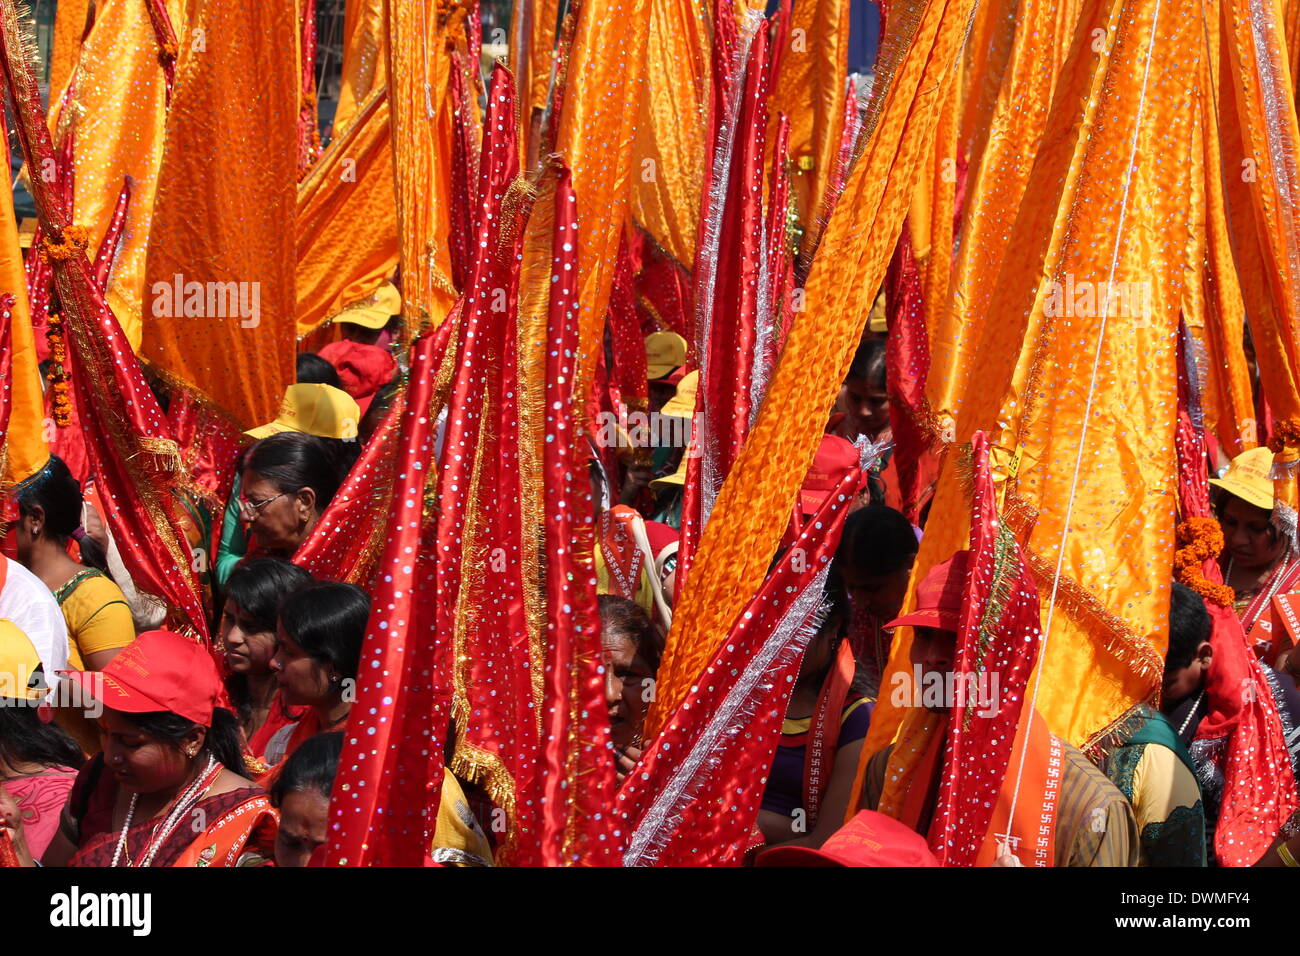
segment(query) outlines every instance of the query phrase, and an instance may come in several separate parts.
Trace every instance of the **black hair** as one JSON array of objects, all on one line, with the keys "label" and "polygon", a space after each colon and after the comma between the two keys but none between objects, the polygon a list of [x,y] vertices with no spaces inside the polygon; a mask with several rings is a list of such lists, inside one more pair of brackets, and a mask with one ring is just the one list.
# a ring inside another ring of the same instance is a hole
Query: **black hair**
[{"label": "black hair", "polygon": [[46,723],[40,718],[37,709],[41,702],[22,699],[7,699],[0,703],[0,760],[11,767],[27,763],[39,764],[47,767],[60,765],[80,769],[85,759],[81,749],[70,735],[55,723]]},{"label": "black hair", "polygon": [[842,565],[851,566],[860,573],[874,577],[895,573],[911,565],[918,550],[918,544],[914,528],[901,513],[885,505],[874,504],[848,515],[836,558]]},{"label": "black hair", "polygon": [[235,569],[226,583],[225,595],[258,632],[275,632],[279,607],[286,596],[312,582],[312,576],[304,569],[287,561],[271,558],[258,558],[246,562]]},{"label": "black hair", "polygon": [[[226,583],[225,597],[234,603],[251,627],[258,632],[274,632],[276,628],[278,608],[285,596],[312,581],[311,575],[305,570],[288,562],[271,558],[258,558],[246,562],[235,569]],[[252,717],[253,705],[246,674],[235,673],[226,678],[225,684],[241,724],[247,726]]]},{"label": "black hair", "polygon": [[343,740],[343,732],[333,732],[316,735],[303,742],[285,761],[279,774],[271,788],[269,796],[274,807],[279,808],[287,794],[315,790],[328,800],[339,765]]},{"label": "black hair", "polygon": [[647,612],[632,600],[615,595],[604,594],[598,596],[598,609],[602,630],[616,631],[627,637],[634,645],[653,670],[657,671],[663,648],[659,632]]},{"label": "black hair", "polygon": [[341,450],[318,437],[296,432],[286,432],[268,436],[249,448],[242,467],[254,472],[273,484],[281,492],[295,494],[305,488],[310,488],[315,492],[317,510],[323,512],[338,490],[344,472],[340,458]]},{"label": "black hair", "polygon": [[290,593],[282,602],[278,612],[279,622],[286,634],[312,658],[322,663],[331,665],[340,678],[356,678],[371,605],[370,597],[359,587],[347,583],[327,581],[314,581]]},{"label": "black hair", "polygon": [[1183,669],[1191,665],[1201,644],[1210,640],[1212,629],[1212,622],[1203,598],[1184,584],[1176,582],[1172,584],[1169,623],[1169,639],[1165,669],[1167,673]]},{"label": "black hair", "polygon": [[[232,772],[242,775],[247,771],[243,760],[242,736],[236,716],[229,710],[219,707],[213,710],[212,725],[208,728],[202,753],[207,753]],[[123,714],[126,718],[147,735],[164,743],[178,747],[185,737],[200,725],[180,715],[165,711],[136,714]]]},{"label": "black hair", "polygon": [[43,532],[59,541],[65,541],[81,524],[83,498],[80,486],[61,458],[51,454],[47,463],[41,470],[18,485],[16,491],[20,515],[33,516],[35,507],[40,507],[44,514]]},{"label": "black hair", "polygon": [[336,369],[331,363],[315,353],[307,352],[301,352],[296,355],[296,381],[300,384],[323,384],[342,389],[341,381]]},{"label": "black hair", "polygon": [[864,380],[873,386],[883,390],[886,386],[886,344],[884,339],[867,339],[860,344],[855,354],[846,377],[846,381],[852,379]]}]

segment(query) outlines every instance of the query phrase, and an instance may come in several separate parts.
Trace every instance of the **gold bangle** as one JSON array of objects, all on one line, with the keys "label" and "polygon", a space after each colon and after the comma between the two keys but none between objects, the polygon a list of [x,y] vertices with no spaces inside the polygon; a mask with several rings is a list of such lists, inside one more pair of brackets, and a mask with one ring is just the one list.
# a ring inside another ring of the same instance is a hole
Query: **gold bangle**
[{"label": "gold bangle", "polygon": [[1285,866],[1290,867],[1300,867],[1300,864],[1284,842],[1278,846],[1277,852],[1280,859]]}]

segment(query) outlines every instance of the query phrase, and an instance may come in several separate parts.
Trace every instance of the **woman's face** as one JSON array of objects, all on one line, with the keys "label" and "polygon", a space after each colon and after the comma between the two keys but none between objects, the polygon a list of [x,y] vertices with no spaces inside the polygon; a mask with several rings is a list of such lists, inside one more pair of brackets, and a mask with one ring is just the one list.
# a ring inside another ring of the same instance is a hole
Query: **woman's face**
[{"label": "woman's face", "polygon": [[271,659],[271,669],[275,674],[284,702],[296,706],[319,706],[328,703],[335,694],[328,667],[310,656],[279,626],[277,630],[277,647]]},{"label": "woman's face", "polygon": [[227,599],[224,606],[220,627],[220,636],[225,648],[225,662],[231,673],[261,675],[269,673],[271,660],[275,652],[276,638],[274,631],[260,630],[231,599]]},{"label": "woman's face", "polygon": [[612,741],[616,747],[639,745],[646,715],[654,698],[654,672],[647,661],[638,653],[637,646],[623,631],[607,628],[602,633],[602,645],[605,670],[606,691],[605,695],[611,724]]},{"label": "woman's face", "polygon": [[249,533],[256,536],[258,544],[273,551],[290,553],[296,550],[314,526],[317,517],[314,492],[310,489],[302,489],[295,493],[285,493],[274,483],[251,470],[245,470],[242,477],[241,498],[241,516],[248,525]]},{"label": "woman's face", "polygon": [[329,806],[328,799],[315,788],[287,793],[279,806],[280,820],[275,849],[276,864],[280,867],[306,867],[313,852],[324,843],[327,837],[328,812]]},{"label": "woman's face", "polygon": [[1227,499],[1219,519],[1225,540],[1225,548],[1236,566],[1248,570],[1262,570],[1271,566],[1279,557],[1284,546],[1283,539],[1271,522],[1269,512],[1234,496]]},{"label": "woman's face", "polygon": [[128,792],[148,794],[179,786],[188,778],[193,760],[185,755],[185,748],[198,752],[202,748],[207,732],[199,727],[178,745],[161,741],[144,733],[127,715],[106,707],[97,722],[106,767],[114,776],[119,786]]}]

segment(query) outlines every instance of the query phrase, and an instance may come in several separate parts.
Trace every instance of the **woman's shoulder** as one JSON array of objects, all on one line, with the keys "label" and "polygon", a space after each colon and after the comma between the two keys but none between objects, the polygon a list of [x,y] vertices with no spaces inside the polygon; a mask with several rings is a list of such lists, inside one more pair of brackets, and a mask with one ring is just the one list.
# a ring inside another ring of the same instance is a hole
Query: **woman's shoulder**
[{"label": "woman's shoulder", "polygon": [[55,592],[56,597],[65,608],[83,606],[90,610],[96,610],[109,603],[120,602],[125,606],[125,595],[117,584],[107,575],[97,569],[89,568],[75,574],[70,580]]},{"label": "woman's shoulder", "polygon": [[224,767],[208,792],[209,797],[245,790],[255,791],[254,793],[244,794],[245,797],[263,794],[264,790],[260,785],[236,772]]}]

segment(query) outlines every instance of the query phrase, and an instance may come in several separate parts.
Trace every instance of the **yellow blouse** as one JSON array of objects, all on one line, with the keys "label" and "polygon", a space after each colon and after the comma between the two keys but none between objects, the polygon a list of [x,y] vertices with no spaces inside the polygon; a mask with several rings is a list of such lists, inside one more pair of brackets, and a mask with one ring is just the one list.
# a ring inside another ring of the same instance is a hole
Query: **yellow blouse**
[{"label": "yellow blouse", "polygon": [[86,657],[97,652],[121,648],[131,643],[136,636],[132,616],[121,589],[107,576],[95,570],[87,570],[79,573],[54,593],[66,620],[69,636],[69,662],[71,667],[83,670]]}]

